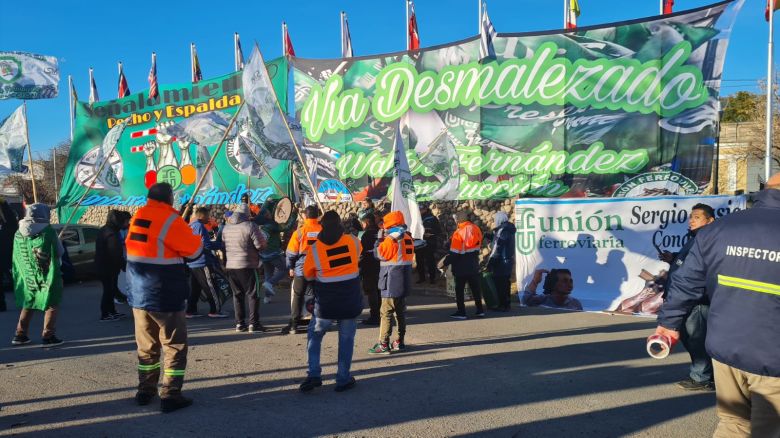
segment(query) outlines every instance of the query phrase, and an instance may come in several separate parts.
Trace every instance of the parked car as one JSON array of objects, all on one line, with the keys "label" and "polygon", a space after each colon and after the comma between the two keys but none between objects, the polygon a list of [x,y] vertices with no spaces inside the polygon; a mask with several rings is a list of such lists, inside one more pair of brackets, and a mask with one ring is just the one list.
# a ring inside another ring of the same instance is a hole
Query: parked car
[{"label": "parked car", "polygon": [[[72,224],[67,227],[61,237],[61,240],[68,256],[75,277],[85,277],[96,275],[94,262],[96,241],[99,233],[99,227],[81,224]],[[57,234],[64,228],[64,224],[51,224]]]}]

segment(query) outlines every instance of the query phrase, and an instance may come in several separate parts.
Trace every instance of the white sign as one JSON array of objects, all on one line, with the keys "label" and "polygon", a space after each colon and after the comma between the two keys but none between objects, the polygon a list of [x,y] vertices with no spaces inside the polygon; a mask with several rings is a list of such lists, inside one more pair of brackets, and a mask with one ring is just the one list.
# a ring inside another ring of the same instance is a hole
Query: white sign
[{"label": "white sign", "polygon": [[517,271],[518,288],[521,295],[536,269],[570,269],[574,285],[571,297],[580,301],[584,310],[653,314],[661,303],[660,295],[669,265],[658,258],[659,251],[677,252],[690,237],[688,233],[688,220],[692,207],[699,203],[707,204],[715,210],[716,219],[737,210],[746,208],[745,196],[674,196],[666,197],[576,199],[520,199],[515,202]]}]

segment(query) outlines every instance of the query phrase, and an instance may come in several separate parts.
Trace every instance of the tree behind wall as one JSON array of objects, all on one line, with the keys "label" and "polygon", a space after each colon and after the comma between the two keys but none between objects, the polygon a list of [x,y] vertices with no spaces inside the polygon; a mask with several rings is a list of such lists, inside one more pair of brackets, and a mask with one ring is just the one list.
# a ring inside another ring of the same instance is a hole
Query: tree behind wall
[{"label": "tree behind wall", "polygon": [[[37,159],[33,159],[34,166],[43,170],[42,175],[36,175],[35,184],[38,198],[38,202],[50,205],[55,205],[58,197],[58,191],[61,185],[67,162],[70,148],[70,141],[66,140],[59,143],[44,156],[39,156]],[[12,175],[7,178],[6,185],[16,188],[19,193],[27,204],[32,203],[34,198],[33,194],[32,183],[28,175]],[[56,169],[54,157],[56,153]],[[55,175],[56,177],[56,190],[55,187]]]}]

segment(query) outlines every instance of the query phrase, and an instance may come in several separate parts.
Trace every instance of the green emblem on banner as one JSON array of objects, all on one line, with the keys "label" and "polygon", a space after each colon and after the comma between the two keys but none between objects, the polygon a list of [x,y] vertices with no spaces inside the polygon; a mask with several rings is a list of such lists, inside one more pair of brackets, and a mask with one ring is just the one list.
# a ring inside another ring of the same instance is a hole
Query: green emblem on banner
[{"label": "green emblem on banner", "polygon": [[8,83],[12,83],[18,79],[22,76],[22,66],[21,62],[17,59],[13,57],[9,56],[2,56],[0,59],[0,81]]},{"label": "green emblem on banner", "polygon": [[157,183],[167,183],[171,185],[173,189],[178,188],[181,184],[182,180],[182,176],[180,170],[174,166],[168,165],[160,168],[157,173]]}]

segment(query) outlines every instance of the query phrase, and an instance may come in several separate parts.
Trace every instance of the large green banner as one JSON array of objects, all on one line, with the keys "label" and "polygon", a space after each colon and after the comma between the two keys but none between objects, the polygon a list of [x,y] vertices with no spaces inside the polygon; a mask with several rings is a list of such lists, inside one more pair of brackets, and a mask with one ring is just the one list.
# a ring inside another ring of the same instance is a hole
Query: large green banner
[{"label": "large green banner", "polygon": [[[242,129],[240,125],[233,129],[214,160],[213,168],[207,172],[207,167],[230,120],[243,101],[242,74],[238,72],[193,84],[160,85],[158,98],[149,98],[148,90],[120,99],[89,104],[81,101],[76,104],[74,137],[60,195],[60,220],[64,221],[87,189],[93,186],[79,206],[144,205],[148,187],[157,182],[169,182],[174,188],[177,205],[186,203],[191,199],[196,183],[205,173],[204,182],[195,198],[195,204],[221,204],[238,203],[242,194],[248,192],[253,202],[260,203],[270,196],[287,196],[291,187],[289,162],[269,156],[267,145],[250,145],[237,139],[236,132]],[[280,58],[266,64],[280,102],[286,102],[288,69],[286,59]],[[101,170],[100,165],[108,154],[107,165]]]},{"label": "large green banner", "polygon": [[319,196],[324,199],[355,200],[386,197],[389,186],[396,128],[401,130],[419,199],[494,199],[529,196],[536,197],[639,196],[700,193],[709,183],[718,121],[720,80],[731,26],[743,1],[737,0],[670,15],[568,31],[498,35],[493,41],[496,57],[480,57],[480,37],[422,50],[367,57],[327,60],[293,59],[296,115],[304,130],[308,164],[317,181]]}]

